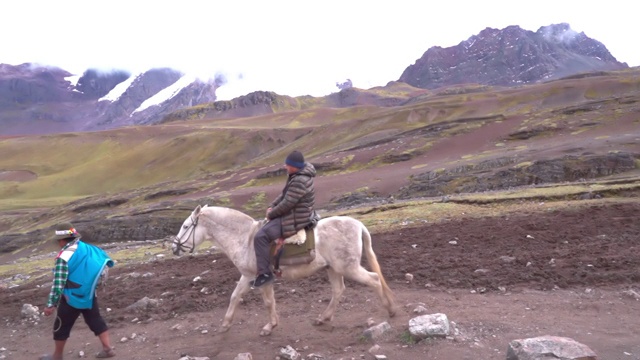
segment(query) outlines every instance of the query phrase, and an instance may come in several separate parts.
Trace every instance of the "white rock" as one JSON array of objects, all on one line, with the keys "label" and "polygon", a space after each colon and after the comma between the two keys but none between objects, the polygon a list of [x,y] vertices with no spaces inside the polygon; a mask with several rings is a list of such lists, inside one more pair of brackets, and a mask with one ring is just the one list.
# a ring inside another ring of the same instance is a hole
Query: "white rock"
[{"label": "white rock", "polygon": [[435,313],[437,314],[422,315],[409,320],[409,331],[414,338],[423,339],[429,337],[447,337],[450,333],[450,325],[447,316],[441,313]]},{"label": "white rock", "polygon": [[240,353],[233,359],[236,360],[253,360],[252,354],[250,353]]},{"label": "white rock", "polygon": [[363,332],[363,336],[368,339],[372,339],[374,340],[378,338],[379,338],[386,333],[391,330],[391,326],[388,322],[384,322],[372,327],[371,327],[367,329]]},{"label": "white rock", "polygon": [[298,360],[302,357],[301,356],[294,348],[289,345],[285,347],[280,349],[279,354],[282,358],[289,360]]},{"label": "white rock", "polygon": [[36,306],[29,304],[24,303],[26,304],[23,304],[21,312],[22,318],[27,318],[38,317],[39,313],[39,308]]},{"label": "white rock", "polygon": [[414,308],[412,312],[415,314],[419,314],[417,315],[423,314],[427,312],[427,309],[423,306],[416,306],[418,307]]}]

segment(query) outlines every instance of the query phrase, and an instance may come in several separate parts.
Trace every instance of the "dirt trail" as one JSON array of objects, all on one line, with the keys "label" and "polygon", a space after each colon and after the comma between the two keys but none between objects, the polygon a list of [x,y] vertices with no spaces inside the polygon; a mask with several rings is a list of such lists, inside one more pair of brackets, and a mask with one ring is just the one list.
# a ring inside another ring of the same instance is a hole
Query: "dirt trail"
[{"label": "dirt trail", "polygon": [[[594,202],[584,207],[556,211],[541,204],[540,211],[496,218],[461,219],[406,227],[394,232],[373,234],[374,246],[384,273],[401,306],[399,315],[389,320],[371,290],[349,281],[333,324],[315,328],[310,322],[329,304],[330,288],[323,272],[298,282],[276,282],[276,295],[281,322],[270,337],[259,337],[259,330],[267,320],[260,296],[254,291],[245,297],[230,331],[224,334],[217,332],[239,273],[221,254],[173,258],[143,264],[115,267],[111,274],[108,286],[99,296],[101,307],[109,323],[119,359],[178,359],[180,355],[207,356],[213,359],[233,359],[238,353],[252,352],[254,359],[274,359],[280,348],[290,344],[305,356],[312,353],[323,355],[325,359],[360,359],[374,343],[361,340],[369,317],[380,323],[388,319],[393,328],[388,336],[377,342],[388,359],[504,359],[508,343],[513,339],[549,335],[570,337],[589,346],[603,360],[640,360],[640,316],[640,303],[628,290],[640,291],[640,204],[632,202]],[[0,318],[3,322],[0,338],[1,355],[8,359],[35,359],[40,354],[51,350],[51,318],[42,319],[37,325],[20,320],[20,308],[25,302],[43,307],[49,284],[37,289],[34,285],[0,291]],[[430,313],[445,313],[459,331],[452,339],[433,339],[413,344],[405,334],[416,304],[424,304]],[[91,355],[99,344],[80,319],[66,348],[73,352],[66,358],[77,358],[80,349]],[[125,308],[145,296],[162,300],[161,305],[143,313],[128,313]],[[405,272],[415,275],[412,283],[405,280]],[[195,284],[191,281],[199,274],[203,280]]]}]

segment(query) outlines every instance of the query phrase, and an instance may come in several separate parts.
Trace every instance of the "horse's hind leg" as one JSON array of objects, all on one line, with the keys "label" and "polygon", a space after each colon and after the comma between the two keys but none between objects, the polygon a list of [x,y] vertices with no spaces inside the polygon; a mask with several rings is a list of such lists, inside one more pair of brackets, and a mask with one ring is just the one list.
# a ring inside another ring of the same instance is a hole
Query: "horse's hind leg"
[{"label": "horse's hind leg", "polygon": [[222,324],[221,332],[226,332],[231,326],[232,321],[234,317],[235,310],[241,298],[250,288],[249,283],[251,279],[245,276],[241,276],[240,280],[238,282],[236,287],[233,292],[231,296],[229,305]]},{"label": "horse's hind leg", "polygon": [[328,268],[328,275],[330,282],[332,290],[332,297],[328,306],[322,314],[318,317],[314,323],[314,325],[321,325],[327,322],[332,320],[340,300],[342,294],[345,288],[344,281],[344,277],[333,270],[334,269]]},{"label": "horse's hind leg", "polygon": [[388,311],[390,316],[394,316],[395,312],[394,305],[386,295],[382,285],[382,283],[378,274],[374,272],[370,272],[361,266],[359,266],[357,271],[349,272],[348,275],[349,278],[362,284],[372,287],[381,300],[384,306]]}]

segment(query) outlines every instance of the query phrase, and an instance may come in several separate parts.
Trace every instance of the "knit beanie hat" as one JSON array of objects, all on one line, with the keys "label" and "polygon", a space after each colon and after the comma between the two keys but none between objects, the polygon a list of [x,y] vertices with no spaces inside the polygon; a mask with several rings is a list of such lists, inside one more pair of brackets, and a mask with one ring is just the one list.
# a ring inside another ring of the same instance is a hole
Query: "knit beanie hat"
[{"label": "knit beanie hat", "polygon": [[71,223],[58,223],[54,228],[52,232],[52,236],[49,240],[60,240],[70,238],[72,239],[81,237],[81,236]]},{"label": "knit beanie hat", "polygon": [[296,150],[296,151],[291,152],[287,157],[285,161],[286,164],[293,167],[300,169],[304,167],[305,160],[301,152]]}]

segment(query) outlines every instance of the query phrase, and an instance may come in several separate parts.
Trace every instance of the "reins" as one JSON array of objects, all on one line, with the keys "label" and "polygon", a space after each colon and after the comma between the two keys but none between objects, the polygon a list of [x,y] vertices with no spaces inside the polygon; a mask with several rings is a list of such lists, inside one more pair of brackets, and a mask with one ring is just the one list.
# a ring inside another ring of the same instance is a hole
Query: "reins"
[{"label": "reins", "polygon": [[[192,217],[192,222],[188,231],[183,234],[180,238],[176,237],[173,243],[179,251],[188,252],[185,250],[189,249],[189,253],[193,253],[195,249],[195,229],[198,223],[199,216],[195,218],[195,221]],[[186,244],[189,240],[190,236],[192,239],[192,246],[187,246]],[[185,240],[183,243],[181,240],[184,235],[187,235]]]}]

